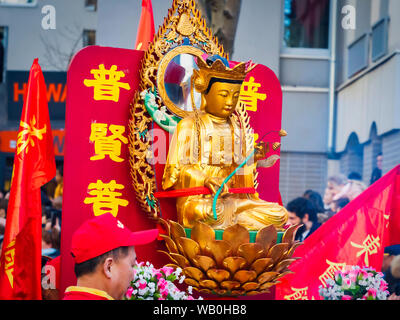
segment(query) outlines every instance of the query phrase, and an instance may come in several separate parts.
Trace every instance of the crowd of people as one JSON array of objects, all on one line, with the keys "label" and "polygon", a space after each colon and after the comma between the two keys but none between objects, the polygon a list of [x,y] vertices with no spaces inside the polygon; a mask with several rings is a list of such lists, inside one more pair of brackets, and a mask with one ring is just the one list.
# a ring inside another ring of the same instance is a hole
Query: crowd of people
[{"label": "crowd of people", "polygon": [[[63,166],[58,166],[56,172],[56,177],[41,188],[42,216],[42,254],[44,262],[57,257],[60,253],[61,231],[61,216],[63,187]],[[10,192],[0,192],[0,253],[2,248],[6,222],[7,210]]]},{"label": "crowd of people", "polygon": [[[353,172],[346,177],[340,174],[328,178],[326,188],[323,196],[315,190],[306,190],[303,195],[289,202],[286,207],[289,214],[288,225],[295,225],[299,224],[303,225],[298,230],[296,234],[296,240],[303,241],[307,238],[323,224],[325,223],[359,195],[368,187],[363,183],[360,174]],[[385,255],[382,267],[382,271],[385,276],[385,280],[389,283],[390,300],[400,300],[400,244],[385,248]],[[382,175],[382,154],[377,155],[377,166],[373,171],[371,176],[370,185],[376,182]]]}]

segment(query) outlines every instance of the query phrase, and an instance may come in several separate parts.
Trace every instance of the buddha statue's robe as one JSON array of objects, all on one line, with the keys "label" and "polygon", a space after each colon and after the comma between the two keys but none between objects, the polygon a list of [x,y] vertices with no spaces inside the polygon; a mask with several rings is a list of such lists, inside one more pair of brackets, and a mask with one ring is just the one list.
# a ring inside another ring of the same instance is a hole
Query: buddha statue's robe
[{"label": "buddha statue's robe", "polygon": [[[180,121],[171,141],[167,161],[164,172],[162,184],[164,190],[172,188],[178,190],[205,186],[206,177],[225,179],[243,162],[254,146],[246,146],[246,140],[244,128],[235,114],[226,119],[218,118],[202,111],[199,116],[191,115]],[[185,227],[192,228],[196,221],[201,221],[210,225],[215,229],[224,229],[237,223],[251,230],[258,230],[272,224],[278,228],[282,227],[286,223],[288,216],[286,209],[276,203],[267,202],[259,198],[257,194],[235,194],[229,193],[219,197],[216,205],[217,220],[214,219],[212,207],[213,195],[195,195],[177,198],[177,210],[178,222]],[[228,188],[254,188],[256,162],[250,161],[235,174],[227,184]]]}]

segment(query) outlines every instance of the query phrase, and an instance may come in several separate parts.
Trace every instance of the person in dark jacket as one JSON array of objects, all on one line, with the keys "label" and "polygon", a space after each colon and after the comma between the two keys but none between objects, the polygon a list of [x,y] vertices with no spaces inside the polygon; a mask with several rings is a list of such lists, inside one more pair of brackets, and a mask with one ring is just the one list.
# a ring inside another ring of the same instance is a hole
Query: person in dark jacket
[{"label": "person in dark jacket", "polygon": [[303,226],[298,229],[295,239],[301,241],[303,241],[313,233],[320,225],[318,222],[317,214],[317,210],[311,201],[302,197],[292,200],[287,206],[287,210],[289,214],[288,222],[292,225],[303,224]]}]

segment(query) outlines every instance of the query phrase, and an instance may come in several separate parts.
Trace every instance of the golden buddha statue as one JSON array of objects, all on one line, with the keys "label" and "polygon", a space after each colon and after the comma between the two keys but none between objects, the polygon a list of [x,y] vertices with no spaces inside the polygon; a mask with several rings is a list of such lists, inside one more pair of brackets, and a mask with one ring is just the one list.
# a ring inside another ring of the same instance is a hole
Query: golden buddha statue
[{"label": "golden buddha statue", "polygon": [[268,225],[273,225],[279,229],[287,222],[288,214],[285,208],[276,203],[267,202],[259,198],[257,194],[249,193],[230,193],[229,188],[254,188],[254,177],[257,161],[264,159],[267,151],[264,143],[259,143],[255,145],[256,150],[253,161],[249,161],[224,185],[221,195],[217,200],[216,206],[217,220],[213,214],[213,197],[225,179],[244,162],[250,151],[254,151],[254,146],[246,145],[245,133],[239,116],[235,111],[239,98],[241,86],[248,72],[245,63],[241,63],[231,69],[227,60],[218,56],[214,56],[206,61],[200,58],[196,59],[199,70],[194,70],[192,81],[193,86],[202,96],[202,102],[200,110],[184,118],[180,121],[172,138],[163,177],[162,185],[164,190],[171,188],[180,190],[198,187],[207,187],[212,194],[193,195],[177,198],[177,210],[178,222],[185,227],[192,228],[195,222],[199,221],[207,223],[215,229],[224,229],[237,223],[245,227],[249,230],[258,230]]}]

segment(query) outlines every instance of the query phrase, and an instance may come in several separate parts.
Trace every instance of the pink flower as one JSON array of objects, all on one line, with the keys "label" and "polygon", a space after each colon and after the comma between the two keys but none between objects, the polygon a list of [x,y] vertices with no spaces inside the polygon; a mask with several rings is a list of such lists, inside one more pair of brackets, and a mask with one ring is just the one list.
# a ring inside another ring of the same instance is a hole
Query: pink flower
[{"label": "pink flower", "polygon": [[126,298],[129,299],[130,299],[133,293],[134,289],[131,287],[129,287],[126,293]]},{"label": "pink flower", "polygon": [[166,299],[169,293],[167,289],[163,289],[165,290],[161,290],[160,292],[163,298]]},{"label": "pink flower", "polygon": [[358,271],[356,270],[351,270],[349,274],[349,278],[351,282],[356,282],[358,274]]},{"label": "pink flower", "polygon": [[158,281],[162,276],[162,275],[158,270],[154,270],[153,276],[155,276]]},{"label": "pink flower", "polygon": [[373,296],[371,297],[376,298],[377,294],[377,290],[373,288],[371,288],[367,291],[367,295],[366,293],[367,297]]},{"label": "pink flower", "polygon": [[188,295],[187,300],[193,300],[195,299],[191,296],[189,296]]},{"label": "pink flower", "polygon": [[138,284],[138,288],[142,290],[146,288],[147,287],[147,283],[143,280],[144,281],[139,281]]},{"label": "pink flower", "polygon": [[343,295],[341,300],[352,300],[352,297],[348,295]]},{"label": "pink flower", "polygon": [[343,282],[346,287],[350,287],[352,283],[352,281],[348,278],[343,278]]},{"label": "pink flower", "polygon": [[165,275],[167,277],[172,274],[172,273],[174,270],[173,268],[164,266],[165,267],[161,268],[161,270]]},{"label": "pink flower", "polygon": [[166,285],[167,287],[167,282],[164,278],[160,278],[158,281],[157,286],[159,287],[160,291],[165,289]]},{"label": "pink flower", "polygon": [[385,281],[381,281],[380,285],[379,290],[384,291],[388,288],[388,285]]}]

